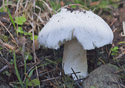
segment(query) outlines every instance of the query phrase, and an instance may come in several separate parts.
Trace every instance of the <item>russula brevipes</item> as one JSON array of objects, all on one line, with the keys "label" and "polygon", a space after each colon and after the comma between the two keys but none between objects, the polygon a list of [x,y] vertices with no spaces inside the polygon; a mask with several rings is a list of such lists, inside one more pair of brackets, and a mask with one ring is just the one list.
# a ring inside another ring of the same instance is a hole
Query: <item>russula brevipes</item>
[{"label": "russula brevipes", "polygon": [[86,50],[89,50],[101,47],[108,44],[111,44],[113,39],[113,33],[111,29],[108,25],[102,18],[95,14],[91,11],[81,10],[75,10],[71,11],[66,8],[62,8],[60,12],[52,16],[47,24],[44,26],[39,34],[38,39],[39,43],[44,46],[53,49],[57,49],[63,44],[64,44],[63,61],[62,63],[65,74],[72,74],[73,78],[76,80],[76,78],[74,74],[71,73],[73,73],[73,69],[74,70],[78,78],[82,78],[86,77],[88,73],[87,58]]}]

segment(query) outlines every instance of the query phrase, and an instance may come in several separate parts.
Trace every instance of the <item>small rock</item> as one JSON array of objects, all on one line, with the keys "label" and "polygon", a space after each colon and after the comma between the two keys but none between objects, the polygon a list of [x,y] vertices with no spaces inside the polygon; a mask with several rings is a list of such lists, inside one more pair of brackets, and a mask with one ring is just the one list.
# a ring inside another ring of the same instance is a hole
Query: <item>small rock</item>
[{"label": "small rock", "polygon": [[110,64],[106,64],[108,65],[103,65],[99,67],[90,73],[88,78],[85,79],[83,83],[83,88],[120,88],[118,82],[119,84],[119,75],[114,72],[118,71],[118,67],[114,65]]}]

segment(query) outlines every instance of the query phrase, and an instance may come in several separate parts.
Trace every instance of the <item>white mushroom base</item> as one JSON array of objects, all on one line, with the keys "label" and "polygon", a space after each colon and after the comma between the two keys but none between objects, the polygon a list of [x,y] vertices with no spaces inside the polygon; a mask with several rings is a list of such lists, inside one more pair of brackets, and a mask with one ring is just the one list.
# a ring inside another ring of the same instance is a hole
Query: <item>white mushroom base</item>
[{"label": "white mushroom base", "polygon": [[[71,40],[65,43],[64,47],[63,58],[63,62],[62,64],[64,71],[65,74],[72,75],[72,78],[73,76],[74,80],[77,80],[77,77],[79,78],[78,79],[83,78],[85,78],[86,77],[88,73],[87,70],[88,72],[87,59],[86,52],[81,45],[76,39],[72,39],[74,40]],[[73,75],[73,71],[76,73],[74,74]],[[75,74],[77,75],[77,76],[76,78]]]}]

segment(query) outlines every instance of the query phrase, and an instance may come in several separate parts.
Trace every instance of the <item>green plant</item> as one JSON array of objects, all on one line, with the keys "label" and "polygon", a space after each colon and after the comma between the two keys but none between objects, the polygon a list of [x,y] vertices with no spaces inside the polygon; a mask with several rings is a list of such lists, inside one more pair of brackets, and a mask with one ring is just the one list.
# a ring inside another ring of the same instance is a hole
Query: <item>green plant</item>
[{"label": "green plant", "polygon": [[[15,17],[15,23],[19,25],[17,30],[15,31],[18,33],[26,35],[26,36],[30,36],[30,39],[33,40],[32,33],[30,33],[23,31],[23,28],[21,27],[26,21],[26,19],[24,15],[23,16]],[[35,36],[34,34],[34,38],[36,41],[38,36],[36,34]],[[20,27],[20,25],[21,25],[21,26]]]},{"label": "green plant", "polygon": [[22,88],[24,88],[23,81],[22,81],[17,67],[16,60],[16,56],[15,51],[13,55],[14,55],[14,66],[16,74],[16,75],[19,81],[19,85],[20,84]]},{"label": "green plant", "polygon": [[112,9],[110,9],[112,5],[113,8],[118,8],[119,5],[115,3],[117,3],[117,2],[121,0],[99,0],[101,1],[97,0],[93,0],[93,2],[100,2],[98,4],[91,6],[93,5],[88,5],[88,7],[92,9],[92,11],[98,10],[97,11],[100,9],[104,9],[102,10],[105,11],[110,12],[108,11]]},{"label": "green plant", "polygon": [[116,55],[117,55],[119,47],[118,49],[118,46],[114,46],[116,47],[111,48],[111,55],[115,56]]},{"label": "green plant", "polygon": [[7,7],[7,11],[9,15],[10,21],[11,21],[13,25],[15,30],[16,30],[16,28],[15,23],[11,14],[8,8]]},{"label": "green plant", "polygon": [[62,82],[63,80],[63,85],[59,86],[62,88],[64,88],[64,86],[67,88],[76,88],[74,87],[75,81],[68,76],[63,75]]},{"label": "green plant", "polygon": [[[9,17],[13,25],[15,30],[15,29],[17,34],[20,33],[20,34],[23,34],[27,36],[30,36],[30,39],[33,40],[33,36],[32,36],[32,33],[29,33],[24,31],[24,32],[22,26],[26,22],[26,19],[24,15],[23,16],[15,17],[15,22],[8,8],[8,14],[9,14]],[[37,35],[34,35],[34,39],[37,40],[37,37],[38,37]],[[16,28],[16,24],[18,24],[19,25],[18,28]],[[16,23],[16,24],[15,23]]]},{"label": "green plant", "polygon": [[1,38],[4,42],[8,42],[8,36],[7,36],[3,34],[0,35],[0,40]]},{"label": "green plant", "polygon": [[54,12],[61,7],[61,6],[58,1],[56,2],[53,0],[48,0],[50,5]]},{"label": "green plant", "polygon": [[119,44],[125,44],[125,42],[123,41],[121,42],[117,43]]},{"label": "green plant", "polygon": [[34,79],[28,82],[28,86],[35,86],[33,87],[40,85],[40,83],[39,79]]},{"label": "green plant", "polygon": [[[33,40],[33,38],[32,33],[30,33],[23,31],[22,27],[19,26],[17,32],[18,33],[28,36],[30,36],[30,39]],[[37,40],[38,36],[36,35],[34,35],[34,39]]]},{"label": "green plant", "polygon": [[15,17],[15,23],[19,25],[23,25],[24,23],[25,21],[26,23],[26,19],[24,15],[23,16]]},{"label": "green plant", "polygon": [[8,76],[12,75],[11,74],[9,71],[5,71],[2,73]]},{"label": "green plant", "polygon": [[90,88],[97,88],[94,86],[90,86]]},{"label": "green plant", "polygon": [[[1,47],[0,45],[0,51],[3,49],[2,45]],[[2,52],[0,52],[0,53],[1,53]]]},{"label": "green plant", "polygon": [[[13,55],[14,57],[14,61],[13,61],[16,74],[17,77],[19,82],[16,83],[21,85],[21,88],[24,88],[24,84],[25,86],[26,84],[26,88],[28,88],[28,86],[33,86],[34,87],[40,85],[40,83],[39,79],[36,78],[36,79],[29,80],[30,77],[32,76],[33,72],[35,69],[32,69],[26,77],[26,78],[24,82],[22,80],[20,76],[19,70],[18,70],[16,62],[16,55],[14,51]],[[27,74],[26,71],[26,61],[29,57],[30,58],[32,57],[28,54],[26,57],[28,58],[24,60],[24,73]],[[16,84],[15,86],[17,87]],[[25,82],[25,84],[23,83]],[[28,76],[28,77],[27,78],[27,76]]]},{"label": "green plant", "polygon": [[8,11],[7,4],[10,5],[12,4],[12,1],[10,1],[4,0],[4,6],[3,4],[0,8],[0,12],[7,12]]}]

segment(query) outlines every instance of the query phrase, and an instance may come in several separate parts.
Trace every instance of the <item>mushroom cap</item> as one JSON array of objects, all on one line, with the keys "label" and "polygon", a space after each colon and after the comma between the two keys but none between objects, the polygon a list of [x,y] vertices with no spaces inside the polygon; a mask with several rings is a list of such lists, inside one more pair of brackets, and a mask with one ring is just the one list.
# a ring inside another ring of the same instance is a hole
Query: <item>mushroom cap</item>
[{"label": "mushroom cap", "polygon": [[108,25],[102,18],[95,14],[91,11],[81,10],[77,10],[71,11],[66,9],[66,8],[62,8],[60,12],[52,16],[47,24],[43,27],[38,36],[38,40],[40,44],[46,47],[54,49],[57,49],[63,44],[67,41],[71,40],[72,38],[76,38],[85,50],[90,50],[95,48],[96,47],[101,47],[107,44],[111,44],[113,39],[113,34],[111,29]]}]

